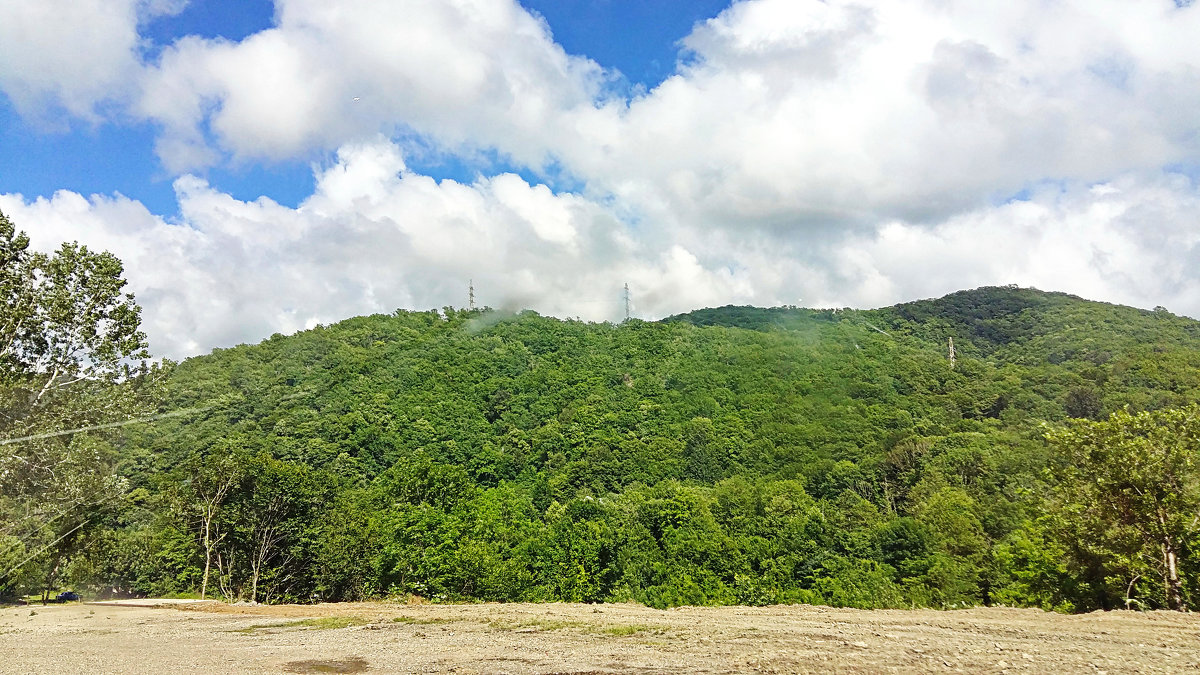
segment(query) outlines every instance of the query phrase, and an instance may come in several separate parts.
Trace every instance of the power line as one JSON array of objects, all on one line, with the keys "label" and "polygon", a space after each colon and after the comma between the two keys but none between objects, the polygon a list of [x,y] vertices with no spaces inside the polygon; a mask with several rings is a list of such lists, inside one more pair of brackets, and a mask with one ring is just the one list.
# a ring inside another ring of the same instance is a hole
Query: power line
[{"label": "power line", "polygon": [[204,411],[217,407],[220,403],[215,403],[207,406],[191,408],[120,421],[65,430],[42,433],[5,439],[0,439],[0,446],[21,442],[36,440],[89,431],[120,427],[140,423],[181,416]]},{"label": "power line", "polygon": [[891,337],[891,334],[884,330],[867,321],[863,320],[866,325],[876,331],[886,336]]},{"label": "power line", "polygon": [[14,566],[0,574],[0,579],[7,579],[10,575],[41,554],[75,532],[81,529],[91,520],[96,516],[94,514],[86,518],[77,525],[48,544],[45,545],[19,562]]}]

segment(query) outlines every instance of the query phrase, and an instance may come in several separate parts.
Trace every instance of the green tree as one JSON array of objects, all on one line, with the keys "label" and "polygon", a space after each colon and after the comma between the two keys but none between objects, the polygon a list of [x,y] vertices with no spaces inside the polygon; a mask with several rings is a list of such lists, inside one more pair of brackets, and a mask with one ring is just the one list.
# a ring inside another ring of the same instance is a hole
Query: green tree
[{"label": "green tree", "polygon": [[124,289],[123,268],[116,256],[73,243],[63,244],[52,256],[30,250],[28,237],[0,212],[0,444],[0,538],[27,554],[0,569],[0,589],[24,566],[42,557],[48,566],[47,583],[52,582],[67,550],[76,544],[83,529],[96,523],[125,490],[124,482],[114,478],[114,454],[97,438],[99,427],[150,411],[161,370],[131,367],[134,361],[148,357],[144,333],[139,330],[140,309]]},{"label": "green tree", "polygon": [[184,464],[181,481],[173,487],[174,495],[173,503],[178,515],[193,533],[204,559],[200,591],[202,600],[206,598],[213,566],[219,559],[218,550],[233,528],[223,516],[234,491],[243,477],[243,468],[233,448],[227,444],[210,452],[193,454]]},{"label": "green tree", "polygon": [[1124,569],[1132,581],[1147,572],[1160,578],[1164,605],[1171,609],[1186,611],[1188,585],[1181,572],[1200,528],[1200,407],[1192,407],[1134,414],[1124,411],[1114,413],[1108,420],[1096,422],[1074,420],[1069,427],[1046,434],[1049,441],[1059,453],[1058,480],[1059,507],[1079,526],[1078,531],[1096,534],[1090,546],[1104,556],[1114,570]]},{"label": "green tree", "polygon": [[1102,396],[1095,388],[1088,386],[1080,386],[1072,389],[1067,394],[1064,405],[1066,413],[1069,417],[1096,420],[1100,419],[1103,408]]},{"label": "green tree", "polygon": [[240,533],[246,551],[243,557],[249,566],[250,586],[249,597],[252,602],[258,602],[261,588],[265,586],[267,600],[294,595],[295,590],[305,586],[295,564],[296,559],[305,557],[304,543],[319,505],[324,501],[325,493],[322,477],[306,465],[277,460],[263,453],[243,462],[240,473],[245,479],[239,495]]}]

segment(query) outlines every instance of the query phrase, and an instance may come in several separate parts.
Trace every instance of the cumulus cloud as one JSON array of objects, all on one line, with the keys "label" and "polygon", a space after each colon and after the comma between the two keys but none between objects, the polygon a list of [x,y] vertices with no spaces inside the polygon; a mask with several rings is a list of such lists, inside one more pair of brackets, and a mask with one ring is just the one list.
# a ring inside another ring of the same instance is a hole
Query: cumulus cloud
[{"label": "cumulus cloud", "polygon": [[465,304],[467,279],[473,279],[481,303],[593,320],[620,320],[622,283],[632,285],[636,315],[649,319],[702,306],[728,303],[873,306],[985,284],[1019,283],[1144,306],[1162,305],[1200,316],[1200,234],[1193,225],[1200,203],[1200,185],[1183,175],[1168,173],[1128,174],[1102,185],[1045,186],[1027,199],[961,213],[944,221],[914,224],[893,220],[874,231],[832,241],[816,235],[782,244],[769,237],[729,237],[706,251],[658,241],[656,234],[625,225],[609,207],[577,194],[556,194],[511,174],[482,178],[470,185],[409,172],[397,145],[381,140],[341,148],[337,161],[318,171],[315,192],[294,210],[267,199],[241,201],[190,175],[175,182],[182,217],[169,223],[130,199],[59,192],[49,199],[0,194],[0,207],[45,250],[72,238],[122,257],[131,287],[145,309],[145,325],[157,354],[179,357],[365,313]]},{"label": "cumulus cloud", "polygon": [[36,247],[49,251],[62,241],[75,239],[123,258],[130,286],[145,309],[145,325],[156,353],[178,357],[361,314],[405,308],[465,305],[468,279],[473,279],[480,302],[513,309],[532,308],[552,314],[600,320],[619,319],[622,282],[665,294],[653,306],[689,307],[696,302],[728,294],[731,283],[725,274],[708,271],[685,249],[650,250],[604,206],[573,194],[556,194],[508,173],[467,185],[408,172],[397,145],[382,140],[342,147],[336,162],[318,171],[315,192],[294,210],[264,198],[249,202],[238,200],[190,174],[175,182],[181,217],[170,223],[123,196],[85,196],[62,190],[49,199],[0,194],[0,209],[30,234]]},{"label": "cumulus cloud", "polygon": [[153,17],[178,13],[185,4],[180,0],[13,0],[0,3],[0,89],[23,115],[42,123],[59,123],[58,112],[91,121],[104,119],[97,107],[106,102],[125,103],[131,93],[131,84],[140,76],[142,69],[138,23]]},{"label": "cumulus cloud", "polygon": [[1074,293],[1086,297],[1142,307],[1161,305],[1192,316],[1200,316],[1200,231],[1195,226],[1195,215],[1200,207],[1200,187],[1194,179],[1178,173],[1153,172],[1123,175],[1103,184],[1044,185],[1027,199],[963,213],[936,224],[887,223],[871,234],[846,241],[841,256],[856,276],[880,279],[874,293],[858,295],[857,301],[876,304],[919,297],[927,297],[981,285],[1009,283]]},{"label": "cumulus cloud", "polygon": [[96,103],[122,91],[124,81],[137,72],[136,0],[84,0],[80,2],[10,2],[0,5],[0,87],[24,115],[43,119],[51,108],[61,107],[73,116],[94,118]]},{"label": "cumulus cloud", "polygon": [[[963,0],[742,0],[685,36],[678,70],[658,86],[625,99],[608,89],[610,73],[556,44],[546,24],[512,0],[401,0],[348,5],[309,0],[277,0],[274,26],[238,41],[185,36],[146,62],[138,48],[137,21],[167,5],[122,1],[73,3],[65,23],[39,13],[45,3],[12,2],[0,6],[0,87],[26,115],[54,106],[90,120],[120,102],[120,113],[157,123],[159,157],[175,175],[180,217],[169,222],[124,197],[59,193],[45,200],[0,195],[1,207],[45,246],[72,238],[113,251],[125,259],[158,350],[176,356],[371,311],[463,304],[468,277],[486,302],[592,319],[620,318],[620,285],[629,281],[638,313],[648,318],[710,304],[880,305],[989,283],[1015,283],[1200,315],[1194,227],[1198,188],[1182,167],[1200,165],[1200,7],[1163,0],[977,3]],[[300,159],[318,163],[316,189],[298,208],[235,198],[194,175],[206,166]],[[403,160],[411,138],[450,154],[491,153],[532,171],[563,171],[580,189],[566,194],[506,172],[463,183],[414,174]],[[64,41],[81,45],[69,59],[48,52]]]},{"label": "cumulus cloud", "polygon": [[1200,7],[1177,8],[1173,3],[1020,2],[1006,3],[754,0],[737,4],[699,27],[684,42],[693,57],[677,74],[631,104],[602,143],[578,144],[565,151],[584,176],[626,199],[661,211],[660,217],[713,228],[761,228],[779,230],[873,226],[883,219],[934,220],[1008,196],[1043,179],[1105,180],[1122,171],[1159,167],[1200,157],[1200,121],[1191,112],[1200,101]]},{"label": "cumulus cloud", "polygon": [[[1105,180],[1119,173],[1193,160],[1200,154],[1200,40],[1200,7],[1163,0],[977,3],[954,0],[742,0],[684,38],[685,57],[675,75],[633,100],[616,100],[605,87],[607,75],[593,61],[564,53],[544,22],[512,0],[408,0],[333,7],[318,0],[278,0],[275,26],[237,42],[188,36],[165,48],[153,63],[140,64],[132,112],[161,126],[158,151],[169,170],[183,172],[219,163],[306,158],[376,135],[415,133],[452,152],[491,150],[536,170],[554,162],[584,183],[592,195],[614,195],[650,219],[720,228],[847,228],[895,217],[910,221],[940,218],[1048,179]],[[64,26],[37,13],[44,3],[16,3],[23,41],[5,41],[12,65],[0,69],[0,85],[26,108],[48,91],[84,112],[133,67],[138,2],[123,0],[115,5],[79,4]],[[94,59],[44,46],[77,40]],[[15,58],[33,44],[27,72]]]},{"label": "cumulus cloud", "polygon": [[413,128],[450,148],[498,148],[530,166],[543,163],[551,150],[545,129],[561,125],[564,111],[594,104],[605,76],[598,66],[585,58],[569,56],[554,42],[545,23],[524,10],[515,0],[413,0],[332,6],[319,0],[278,0],[276,26],[236,42],[185,37],[164,51],[146,70],[136,112],[163,125],[159,153],[170,168],[183,171],[217,161],[223,152],[236,159],[273,160],[301,157],[382,132]]}]

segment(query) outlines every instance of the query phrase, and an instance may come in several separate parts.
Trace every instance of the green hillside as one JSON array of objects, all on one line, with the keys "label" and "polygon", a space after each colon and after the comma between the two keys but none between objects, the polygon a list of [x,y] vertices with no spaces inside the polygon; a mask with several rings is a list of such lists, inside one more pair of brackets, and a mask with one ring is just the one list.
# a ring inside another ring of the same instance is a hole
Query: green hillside
[{"label": "green hillside", "polygon": [[[1105,419],[1111,412],[1172,409],[1200,401],[1200,323],[1159,310],[1144,311],[1028,289],[983,288],[877,310],[726,307],[616,325],[454,309],[361,317],[188,360],[171,369],[163,411],[202,410],[126,429],[113,448],[129,490],[125,503],[72,548],[68,576],[82,586],[146,594],[199,591],[209,567],[206,593],[277,602],[413,595],[442,600],[635,600],[659,607],[682,604],[807,602],[864,607],[952,607],[989,603],[1081,610],[1122,606],[1128,593],[1148,607],[1165,603],[1152,565],[1083,542],[1058,483],[1065,456],[1045,435],[1071,418]],[[1191,595],[1200,570],[1186,560],[1181,569]],[[958,353],[953,368],[947,353],[951,337]]]}]

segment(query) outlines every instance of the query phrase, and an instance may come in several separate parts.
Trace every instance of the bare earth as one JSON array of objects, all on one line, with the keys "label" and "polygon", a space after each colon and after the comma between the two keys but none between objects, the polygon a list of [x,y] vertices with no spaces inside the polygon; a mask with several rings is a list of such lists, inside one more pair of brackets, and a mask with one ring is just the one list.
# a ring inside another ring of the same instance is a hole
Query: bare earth
[{"label": "bare earth", "polygon": [[161,604],[146,600],[142,605],[77,604],[0,608],[0,673],[498,673],[969,672],[1175,672],[1200,670],[1200,615],[1159,612],[1118,612],[1065,616],[1029,610],[994,608],[953,611],[865,611],[806,606],[687,608],[660,611],[636,605],[527,604],[419,605],[376,603],[299,606],[231,606],[219,603]]}]

